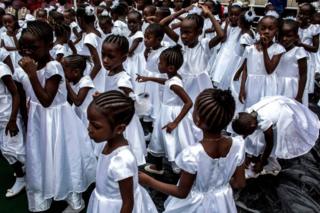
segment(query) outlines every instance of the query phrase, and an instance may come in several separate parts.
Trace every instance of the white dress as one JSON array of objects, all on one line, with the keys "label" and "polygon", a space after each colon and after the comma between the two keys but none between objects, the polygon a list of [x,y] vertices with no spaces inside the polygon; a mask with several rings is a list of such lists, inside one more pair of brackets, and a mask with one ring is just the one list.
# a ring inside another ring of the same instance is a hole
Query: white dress
[{"label": "white dress", "polygon": [[[13,37],[9,36],[8,36],[7,32],[5,32],[1,34],[1,39],[3,43],[6,47],[16,47]],[[13,67],[18,67],[18,63],[21,58],[20,53],[19,55],[18,50],[14,50],[16,51],[9,51],[10,56],[12,61]],[[21,35],[21,31],[20,30],[16,36],[17,40],[19,41]]]},{"label": "white dress", "polygon": [[192,116],[190,112],[183,118],[176,128],[171,133],[167,133],[165,129],[161,129],[167,124],[174,121],[181,111],[184,104],[180,97],[175,94],[171,87],[175,85],[183,88],[182,80],[175,76],[165,82],[162,101],[159,115],[156,120],[154,125],[154,129],[152,134],[151,141],[148,147],[149,152],[156,156],[164,156],[168,158],[168,161],[173,162],[176,158],[179,153],[185,148],[191,145],[196,143],[202,139],[202,132],[193,124]]},{"label": "white dress", "polygon": [[183,65],[179,71],[182,77],[183,81],[184,87],[186,91],[194,103],[197,96],[204,90],[208,88],[213,88],[212,83],[206,69],[210,57],[211,51],[209,47],[209,43],[210,39],[206,38],[205,39],[201,39],[195,47],[191,48],[187,46],[183,45],[183,51],[184,61]]},{"label": "white dress", "polygon": [[320,123],[318,117],[304,105],[290,98],[282,96],[276,96],[272,97],[266,97],[259,102],[246,110],[249,114],[253,111],[257,112],[258,116],[258,129],[251,135],[246,138],[246,152],[257,157],[263,152],[265,145],[265,140],[263,132],[272,127],[274,136],[273,139],[274,143],[272,151],[270,156],[273,157],[285,159],[291,159],[300,156],[309,152],[314,145],[319,135]]},{"label": "white dress", "polygon": [[[158,83],[149,81],[150,82],[141,83],[140,89],[143,90],[142,92],[148,93],[150,102],[151,108],[150,116],[153,121],[158,117],[160,109],[161,100],[163,89],[163,85],[162,85]],[[146,66],[143,75],[149,77],[163,78],[167,78],[167,74],[162,74],[158,69],[159,60],[161,52],[167,48],[163,47],[162,47],[156,50],[151,50],[146,61]]]},{"label": "white dress", "polygon": [[74,31],[75,28],[77,32],[80,32],[81,30],[78,24],[76,23],[78,22],[73,21],[69,26],[71,30],[70,40],[73,42],[75,42],[77,40],[77,36],[75,35],[73,31]]},{"label": "white dress", "polygon": [[[308,45],[312,45],[313,43],[313,37],[315,36],[319,36],[320,32],[320,26],[318,25],[310,25],[309,27],[305,29],[299,28],[298,34],[302,43],[304,43]],[[309,90],[308,89],[309,93],[313,93],[314,91],[314,80],[316,65],[316,53],[308,52],[307,50],[308,58],[308,69],[307,82],[306,86]]]},{"label": "white dress", "polygon": [[217,158],[211,158],[204,149],[201,143],[196,144],[185,149],[182,152],[177,158],[176,163],[181,169],[191,174],[196,174],[196,179],[188,196],[184,199],[175,198],[170,196],[165,203],[165,213],[235,213],[237,212],[233,196],[233,192],[229,183],[237,167],[243,164],[245,157],[244,140],[240,137],[232,137],[232,145],[228,153],[225,157]]},{"label": "white dress", "polygon": [[139,93],[143,92],[143,87],[140,83],[136,81],[137,75],[138,74],[142,75],[146,65],[146,61],[144,55],[144,49],[145,49],[143,41],[144,36],[143,35],[142,31],[137,31],[135,34],[128,38],[129,43],[129,47],[131,47],[134,40],[137,39],[141,38],[142,40],[139,44],[137,48],[135,49],[134,54],[130,57],[128,57],[124,64],[124,68],[129,75],[130,75],[135,93],[139,94]]},{"label": "white dress", "polygon": [[[309,57],[303,47],[295,47],[283,54],[277,67],[275,72],[277,76],[277,95],[280,95],[295,99],[298,92],[299,82],[300,77],[299,74],[298,60]],[[306,91],[303,97],[303,103],[307,105],[308,103],[307,94],[307,90],[309,89],[306,89]]]},{"label": "white dress", "polygon": [[[147,155],[145,139],[144,138],[144,134],[142,126],[138,117],[135,113],[131,121],[127,127],[124,133],[125,138],[129,141],[129,145],[137,160],[137,164],[140,166],[146,163],[145,158],[146,154]],[[119,88],[123,87],[133,89],[132,86],[130,76],[124,71],[123,71],[111,76],[107,75],[105,83],[106,81],[105,90],[103,91],[108,91],[115,90],[123,92],[124,91]],[[102,150],[103,146],[102,148],[99,150]]]},{"label": "white dress", "polygon": [[223,89],[228,89],[230,86],[231,78],[237,70],[236,70],[239,65],[241,58],[238,54],[237,50],[240,48],[240,44],[241,30],[239,27],[234,27],[228,26],[227,33],[227,38],[225,42],[221,44],[220,50],[218,53],[213,65],[208,67],[208,71],[214,83],[218,88]]},{"label": "white dress", "polygon": [[[101,51],[102,45],[102,41],[101,37],[100,37],[94,33],[84,34],[82,41],[81,41],[79,49],[78,54],[91,57],[91,54],[89,49],[87,45],[90,45],[96,49],[98,53],[100,60],[100,62],[102,62]],[[105,83],[105,79],[106,73],[103,68],[98,72],[98,73],[93,81],[94,81],[94,84],[97,91],[102,92],[104,88]],[[90,73],[93,67],[94,66],[92,62],[91,63],[87,63],[87,66],[85,71],[85,75],[90,75]]]},{"label": "white dress", "polygon": [[81,193],[85,191],[91,183],[95,182],[96,160],[92,151],[90,140],[87,130],[75,113],[67,101],[67,92],[63,70],[61,64],[55,61],[51,61],[42,69],[37,71],[37,76],[43,88],[48,78],[59,75],[62,78],[56,95],[51,105],[46,108],[42,106],[34,92],[30,81],[27,75],[21,68],[16,69],[15,76],[16,80],[22,84],[27,96],[29,100],[28,125],[26,144],[26,170],[27,192],[30,211],[43,211],[49,209],[52,199],[57,200],[67,200],[69,204],[75,208],[79,208],[81,203]]},{"label": "white dress", "polygon": [[[272,96],[277,94],[277,82],[276,73],[268,74],[265,68],[264,60],[263,56],[263,52],[257,50],[256,45],[253,45],[246,47],[243,57],[247,60],[246,67],[247,65],[247,78],[245,88],[246,93],[245,108],[247,108],[258,102],[263,97],[268,96]],[[275,55],[283,54],[286,50],[280,44],[274,43],[267,50],[270,59]]]},{"label": "white dress", "polygon": [[0,48],[0,61],[3,62],[4,62],[5,59],[9,56],[10,56],[10,54],[5,48],[1,47]]},{"label": "white dress", "polygon": [[73,53],[69,46],[67,45],[69,44],[57,44],[50,50],[50,54],[53,59],[56,59],[59,54],[60,54],[64,57],[66,57],[73,54]]},{"label": "white dress", "polygon": [[2,78],[6,76],[12,76],[11,70],[8,66],[1,62],[0,63],[0,120],[0,149],[2,154],[7,160],[10,164],[14,164],[17,160],[23,163],[25,162],[25,142],[24,144],[25,136],[25,132],[21,118],[20,114],[18,113],[17,119],[16,123],[19,129],[19,131],[17,135],[12,138],[8,132],[8,135],[5,134],[5,129],[10,118],[12,109],[12,97],[10,93],[4,83]]},{"label": "white dress", "polygon": [[122,205],[122,200],[120,191],[119,186],[119,181],[123,180],[130,177],[133,177],[133,182],[134,204],[133,213],[152,213],[157,212],[156,208],[151,198],[148,193],[144,188],[139,185],[138,180],[138,169],[135,157],[134,156],[128,146],[123,146],[118,148],[111,153],[107,155],[101,153],[99,157],[96,176],[97,178],[96,183],[96,187],[92,193],[89,202],[88,206],[87,213],[119,213],[121,209]]},{"label": "white dress", "polygon": [[112,30],[112,34],[125,36],[126,37],[128,38],[130,34],[130,29],[129,31],[127,23],[124,22],[119,20],[116,20],[113,24]]}]

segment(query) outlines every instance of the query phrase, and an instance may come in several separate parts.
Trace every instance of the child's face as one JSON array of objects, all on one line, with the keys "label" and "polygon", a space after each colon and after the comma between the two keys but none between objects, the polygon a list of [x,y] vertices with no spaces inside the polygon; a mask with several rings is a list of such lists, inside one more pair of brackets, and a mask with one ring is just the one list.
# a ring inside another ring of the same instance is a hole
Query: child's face
[{"label": "child's face", "polygon": [[64,21],[66,25],[70,25],[73,21],[71,14],[67,12],[65,12],[64,14],[63,12],[64,17]]},{"label": "child's face", "polygon": [[188,46],[194,44],[197,40],[198,38],[201,33],[197,28],[196,23],[192,20],[191,20],[186,19],[182,21],[181,28],[181,39],[184,45]]},{"label": "child's face", "polygon": [[176,10],[178,10],[182,9],[183,5],[183,0],[174,0],[174,3],[173,3]]},{"label": "child's face", "polygon": [[299,21],[301,25],[306,25],[310,23],[311,19],[311,12],[309,7],[307,6],[304,6],[300,7],[298,14],[298,21]]},{"label": "child's face", "polygon": [[75,75],[76,73],[73,68],[72,68],[68,66],[68,62],[64,60],[63,59],[62,64],[61,62],[63,68],[66,79],[71,82],[75,81],[77,76]]},{"label": "child's face", "polygon": [[144,0],[137,0],[135,1],[136,3],[136,8],[139,10],[143,10],[144,8]]},{"label": "child's face", "polygon": [[158,71],[159,69],[160,73],[167,73],[167,70],[168,66],[165,59],[161,54],[160,56],[158,66]]},{"label": "child's face", "polygon": [[275,36],[277,32],[277,27],[276,23],[273,19],[269,18],[264,18],[259,24],[259,33],[261,37],[265,37],[268,41],[269,42],[271,42]]},{"label": "child's face", "polygon": [[97,143],[106,141],[110,139],[111,139],[114,134],[113,130],[110,123],[106,117],[106,115],[102,113],[98,107],[93,103],[91,104],[90,104],[87,111],[87,115],[89,122],[88,130],[90,138],[97,142]]},{"label": "child's face", "polygon": [[287,49],[295,45],[293,44],[297,41],[298,37],[297,33],[295,33],[291,26],[287,24],[284,24],[281,29],[280,38],[280,43]]},{"label": "child's face", "polygon": [[121,51],[117,45],[118,44],[104,42],[102,49],[102,59],[103,65],[106,70],[112,71],[120,67],[126,59],[127,57],[127,55],[121,52]]},{"label": "child's face", "polygon": [[147,18],[148,17],[156,15],[154,14],[153,14],[150,8],[146,7],[143,11],[143,17],[145,21]]},{"label": "child's face", "polygon": [[313,18],[313,24],[320,24],[320,13],[318,13],[314,15]]},{"label": "child's face", "polygon": [[229,15],[229,19],[232,26],[237,26],[238,20],[239,17],[241,13],[241,9],[239,8],[232,8],[230,11]]},{"label": "child's face", "polygon": [[137,15],[133,13],[130,13],[127,17],[128,27],[131,32],[137,32],[139,29],[141,25],[141,20],[139,20]]},{"label": "child's face", "polygon": [[103,32],[103,33],[108,34],[110,34],[112,30],[112,24],[106,21],[99,21],[99,25],[101,29]]},{"label": "child's face", "polygon": [[171,3],[171,0],[163,0],[162,6],[165,7],[170,7]]},{"label": "child's face", "polygon": [[146,30],[144,36],[144,43],[147,48],[152,48],[158,46],[159,46],[161,41],[158,40],[161,40],[157,38],[153,33],[148,30]]},{"label": "child's face", "polygon": [[19,42],[20,46],[19,54],[23,56],[23,57],[27,56],[35,60],[36,62],[41,61],[42,58],[47,56],[52,47],[52,43],[48,43],[43,41],[43,39],[39,38],[28,32],[25,32],[21,37]]},{"label": "child's face", "polygon": [[47,14],[45,12],[41,11],[39,11],[38,13],[37,11],[36,18],[37,20],[44,21],[46,22],[47,20]]},{"label": "child's face", "polygon": [[13,32],[15,29],[15,21],[13,17],[14,16],[8,15],[4,15],[2,21],[3,19],[3,26],[5,26],[5,27],[8,31]]}]

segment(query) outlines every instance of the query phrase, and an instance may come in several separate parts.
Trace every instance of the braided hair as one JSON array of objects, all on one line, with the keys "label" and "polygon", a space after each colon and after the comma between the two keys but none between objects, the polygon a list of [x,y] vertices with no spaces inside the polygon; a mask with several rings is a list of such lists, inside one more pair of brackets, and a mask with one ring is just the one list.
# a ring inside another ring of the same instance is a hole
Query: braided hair
[{"label": "braided hair", "polygon": [[94,15],[88,15],[86,14],[86,10],[85,8],[89,5],[84,4],[82,5],[80,5],[77,10],[76,13],[77,18],[82,18],[80,19],[84,21],[84,22],[88,24],[92,24],[94,23],[96,19]]},{"label": "braided hair", "polygon": [[128,6],[127,2],[123,1],[119,1],[119,4],[116,6],[111,8],[111,15],[124,16],[125,16],[128,11]]},{"label": "braided hair", "polygon": [[149,25],[148,26],[145,31],[146,32],[147,32],[153,35],[157,38],[158,38],[162,40],[165,34],[163,27],[159,24],[155,23],[153,23]]},{"label": "braided hair", "polygon": [[[46,22],[38,20],[34,20],[36,21],[29,21],[27,24],[27,28],[23,29],[21,36],[21,39],[25,33],[29,33],[44,41],[46,43],[52,43],[53,41],[53,31],[50,25]],[[21,40],[20,38],[19,43]]]},{"label": "braided hair", "polygon": [[207,130],[213,133],[218,133],[225,128],[226,128],[229,123],[232,119],[234,115],[235,109],[235,103],[234,99],[229,90],[211,89],[206,89],[198,96],[196,100],[195,109],[201,121],[203,121],[206,126],[206,130]]},{"label": "braided hair", "polygon": [[69,55],[71,56],[67,56],[63,59],[67,64],[67,66],[75,70],[77,69],[81,70],[81,74],[83,74],[86,68],[86,63],[87,59],[86,56],[78,55]]},{"label": "braided hair", "polygon": [[125,36],[110,34],[112,35],[110,35],[104,40],[103,44],[108,43],[115,44],[117,45],[119,50],[124,54],[127,54],[129,50],[129,44],[128,40]]},{"label": "braided hair", "polygon": [[55,36],[57,37],[61,37],[67,34],[67,33],[70,34],[71,34],[71,29],[68,25],[64,24],[56,24],[54,27]]},{"label": "braided hair", "polygon": [[111,91],[105,92],[100,94],[95,98],[94,99],[91,104],[95,104],[97,108],[101,110],[101,111],[106,117],[110,123],[113,128],[117,125],[122,124],[128,125],[130,122],[135,112],[134,103],[134,101],[129,97],[119,91],[113,90]]},{"label": "braided hair", "polygon": [[177,71],[181,67],[184,61],[183,55],[181,50],[181,46],[179,45],[175,45],[177,46],[170,47],[161,52],[160,57],[163,57],[165,60],[167,65],[173,65],[176,69]]},{"label": "braided hair", "polygon": [[197,14],[188,14],[185,18],[185,20],[191,20],[195,22],[195,23],[198,31],[200,29],[201,30],[203,29],[204,23],[204,18],[201,16]]}]

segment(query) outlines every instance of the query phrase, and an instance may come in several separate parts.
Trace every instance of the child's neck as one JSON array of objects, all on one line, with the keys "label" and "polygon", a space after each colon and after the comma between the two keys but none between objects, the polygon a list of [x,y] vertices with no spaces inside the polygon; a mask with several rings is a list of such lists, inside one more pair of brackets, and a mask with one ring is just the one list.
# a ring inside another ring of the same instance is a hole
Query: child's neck
[{"label": "child's neck", "polygon": [[80,76],[78,77],[72,81],[73,85],[77,84],[79,82],[83,76]]},{"label": "child's neck", "polygon": [[52,61],[52,58],[49,52],[48,54],[45,55],[47,56],[41,57],[43,58],[39,61],[36,62],[38,63],[37,70],[39,70],[45,67],[48,62]]},{"label": "child's neck", "polygon": [[121,65],[111,70],[110,69],[108,75],[111,76],[115,75],[123,71],[124,69],[122,63]]},{"label": "child's neck", "polygon": [[176,76],[178,76],[177,72],[173,73],[167,73],[168,78],[170,79]]},{"label": "child's neck", "polygon": [[194,42],[188,45],[189,48],[194,48],[196,45],[197,47],[197,45],[199,42],[198,37]]},{"label": "child's neck", "polygon": [[84,31],[87,33],[91,33],[96,32],[96,28],[92,25],[86,25]]},{"label": "child's neck", "polygon": [[160,43],[156,44],[156,45],[152,47],[152,50],[156,50],[162,47],[161,43]]},{"label": "child's neck", "polygon": [[122,146],[127,146],[128,144],[127,140],[124,138],[123,134],[121,134],[113,138],[108,140],[107,143],[104,148],[102,153],[106,155],[110,154],[111,153],[118,148]]},{"label": "child's neck", "polygon": [[203,131],[203,140],[209,140],[207,141],[214,140],[221,138],[222,136],[221,132],[217,133],[207,132],[209,131]]}]

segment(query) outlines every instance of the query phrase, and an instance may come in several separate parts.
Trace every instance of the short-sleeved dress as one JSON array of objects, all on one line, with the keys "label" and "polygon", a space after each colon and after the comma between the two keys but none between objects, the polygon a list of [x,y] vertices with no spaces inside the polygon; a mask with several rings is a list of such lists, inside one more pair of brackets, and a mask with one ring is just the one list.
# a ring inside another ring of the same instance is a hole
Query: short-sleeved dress
[{"label": "short-sleeved dress", "polygon": [[12,97],[10,93],[4,83],[2,78],[6,76],[12,76],[10,68],[4,63],[0,62],[0,149],[2,154],[7,160],[10,164],[14,164],[17,160],[23,163],[25,162],[25,142],[24,144],[25,136],[25,130],[22,123],[20,114],[18,113],[17,119],[16,123],[19,129],[18,135],[11,137],[10,134],[6,135],[5,133],[5,129],[10,118],[12,109]]},{"label": "short-sleeved dress", "polygon": [[[290,50],[284,53],[281,58],[279,64],[276,69],[277,81],[277,95],[280,95],[285,96],[291,98],[296,98],[298,92],[300,75],[299,73],[298,60],[309,57],[303,47],[295,47]],[[304,95],[303,98],[303,103],[307,105],[308,101],[307,93],[306,91]],[[307,85],[305,89],[307,91],[308,90]]]},{"label": "short-sleeved dress", "polygon": [[[3,32],[1,35],[1,39],[3,43],[6,47],[16,47],[16,45],[14,41],[13,37],[8,35],[7,32]],[[10,56],[12,61],[13,66],[16,67],[18,66],[18,63],[21,58],[20,53],[19,55],[18,50],[14,50],[16,51],[9,51]],[[21,35],[21,31],[19,31],[16,36],[16,37],[18,41]]]},{"label": "short-sleeved dress", "polygon": [[50,54],[53,59],[56,59],[59,54],[60,54],[64,57],[71,55],[72,55],[72,52],[69,46],[68,45],[68,44],[57,44],[51,49]]},{"label": "short-sleeved dress", "polygon": [[204,90],[208,88],[212,88],[213,86],[207,71],[206,69],[210,58],[211,52],[209,45],[210,39],[206,38],[200,40],[196,46],[192,48],[187,47],[189,46],[183,45],[182,51],[183,49],[184,62],[179,72],[182,76],[184,87],[187,92],[192,100],[195,101],[196,97]]},{"label": "short-sleeved dress", "polygon": [[[88,47],[88,45],[90,45],[96,49],[100,59],[100,63],[102,60],[101,54],[102,42],[103,42],[101,37],[100,37],[94,33],[83,34],[83,38],[80,44],[78,52],[79,55],[83,55],[85,56],[92,57],[90,51]],[[96,90],[102,93],[104,88],[105,82],[106,71],[102,68],[98,73],[93,81],[95,86]],[[85,75],[90,75],[90,73],[93,67],[94,66],[92,62],[90,63],[87,62],[87,66],[85,71]]]},{"label": "short-sleeved dress", "polygon": [[[129,142],[129,145],[137,160],[138,166],[142,165],[146,163],[145,158],[145,157],[147,153],[146,148],[146,144],[145,142],[143,129],[139,119],[137,115],[135,114],[132,119],[128,126],[126,128],[124,135]],[[107,75],[106,78],[106,83],[104,91],[108,91],[115,90],[122,92],[124,91],[119,88],[123,87],[133,89],[131,82],[130,76],[124,71],[123,71],[111,76]],[[102,150],[103,146],[101,144],[100,150]]]},{"label": "short-sleeved dress", "polygon": [[[300,39],[302,43],[304,43],[308,45],[312,45],[313,43],[313,37],[315,36],[319,36],[320,32],[320,25],[315,25],[311,24],[308,28],[305,29],[299,28],[298,34]],[[313,93],[314,91],[314,80],[316,65],[316,53],[308,52],[307,50],[308,58],[308,69],[307,82],[306,86],[308,89],[309,93]]]},{"label": "short-sleeved dress", "polygon": [[55,61],[51,61],[42,69],[37,71],[37,76],[43,88],[48,79],[57,75],[61,77],[57,93],[52,103],[49,107],[43,107],[39,101],[33,89],[28,76],[21,68],[15,70],[15,79],[22,84],[27,96],[29,105],[28,120],[28,128],[26,142],[26,170],[27,192],[30,211],[43,211],[49,209],[51,204],[52,198],[55,200],[67,200],[72,207],[79,208],[81,197],[77,194],[85,191],[91,183],[95,181],[96,159],[93,153],[89,136],[86,128],[77,116],[70,105],[67,101],[67,92],[63,70],[61,64]]},{"label": "short-sleeved dress", "polygon": [[196,174],[196,179],[188,196],[184,199],[175,198],[170,196],[165,203],[165,213],[172,213],[233,213],[237,212],[233,196],[233,192],[229,183],[237,167],[243,164],[245,157],[244,141],[243,141],[242,137],[232,137],[232,144],[228,153],[225,157],[217,158],[211,158],[204,149],[201,143],[196,144],[183,150],[176,160],[176,164],[183,170],[192,174]]},{"label": "short-sleeved dress", "polygon": [[154,129],[152,134],[151,141],[148,147],[149,152],[156,156],[164,156],[168,158],[168,161],[173,162],[176,158],[179,153],[185,148],[197,142],[202,139],[202,132],[193,124],[192,116],[190,112],[183,118],[176,128],[171,133],[167,133],[165,129],[161,129],[167,124],[174,121],[181,111],[184,105],[181,99],[172,91],[171,87],[175,85],[183,88],[182,80],[175,76],[165,82],[162,101],[159,115],[156,120],[154,125]]},{"label": "short-sleeved dress", "polygon": [[9,56],[10,56],[10,54],[5,48],[1,47],[0,48],[0,61],[3,62],[4,62],[5,59]]},{"label": "short-sleeved dress", "polygon": [[139,185],[138,180],[138,169],[135,157],[134,156],[128,146],[123,146],[118,148],[111,153],[107,155],[101,153],[99,157],[96,176],[97,178],[96,183],[96,187],[92,193],[89,202],[88,206],[87,213],[119,213],[121,209],[122,205],[122,200],[118,182],[127,178],[133,177],[134,206],[133,213],[152,213],[157,212],[156,208],[151,198],[148,193],[144,188]]},{"label": "short-sleeved dress", "polygon": [[272,127],[274,136],[273,139],[274,143],[272,151],[270,156],[283,159],[288,159],[300,156],[310,151],[310,150],[314,145],[319,135],[320,123],[318,117],[304,105],[290,98],[282,96],[275,96],[271,97],[266,97],[259,102],[246,110],[249,114],[253,111],[257,112],[258,116],[258,129],[251,135],[246,138],[246,152],[257,157],[263,152],[265,145],[265,140],[263,132]]},{"label": "short-sleeved dress", "polygon": [[[263,97],[268,96],[272,96],[277,94],[277,82],[276,73],[268,74],[265,68],[263,52],[257,50],[256,45],[252,45],[245,48],[244,57],[247,61],[247,78],[245,88],[246,93],[245,108],[247,108],[258,102]],[[267,50],[269,57],[271,58],[275,55],[283,54],[286,50],[279,44],[273,43]]]}]

